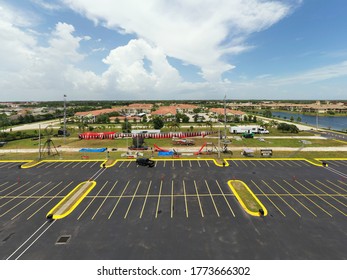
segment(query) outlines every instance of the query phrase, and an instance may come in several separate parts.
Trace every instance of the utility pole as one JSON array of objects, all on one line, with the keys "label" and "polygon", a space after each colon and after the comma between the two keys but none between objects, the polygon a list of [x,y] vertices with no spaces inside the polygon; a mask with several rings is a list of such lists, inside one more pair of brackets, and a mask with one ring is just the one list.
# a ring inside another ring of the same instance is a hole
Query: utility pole
[{"label": "utility pole", "polygon": [[39,123],[39,160],[41,160],[41,126]]},{"label": "utility pole", "polygon": [[64,126],[63,130],[64,140],[64,145],[66,142],[66,96],[64,93]]},{"label": "utility pole", "polygon": [[226,141],[227,136],[226,119],[227,121],[226,116],[226,95],[225,93],[224,102],[224,140]]}]

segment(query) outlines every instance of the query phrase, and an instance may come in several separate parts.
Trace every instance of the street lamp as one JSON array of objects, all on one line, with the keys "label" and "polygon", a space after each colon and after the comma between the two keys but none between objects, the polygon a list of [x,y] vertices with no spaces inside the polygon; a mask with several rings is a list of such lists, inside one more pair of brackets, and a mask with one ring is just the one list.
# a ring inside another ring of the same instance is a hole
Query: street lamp
[{"label": "street lamp", "polygon": [[64,145],[66,142],[66,96],[64,93],[64,126],[63,131],[64,141]]}]

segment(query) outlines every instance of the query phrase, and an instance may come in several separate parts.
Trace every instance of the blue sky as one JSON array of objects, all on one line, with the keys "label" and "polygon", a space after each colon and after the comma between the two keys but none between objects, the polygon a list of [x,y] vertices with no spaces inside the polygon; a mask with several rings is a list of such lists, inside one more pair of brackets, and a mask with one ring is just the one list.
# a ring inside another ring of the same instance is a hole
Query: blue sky
[{"label": "blue sky", "polygon": [[343,0],[191,0],[145,0],[112,1],[106,0],[18,0],[6,1],[0,0],[0,101],[43,100],[61,100],[65,93],[70,100],[142,100],[165,99],[223,99],[224,95],[229,99],[347,99],[347,2]]}]

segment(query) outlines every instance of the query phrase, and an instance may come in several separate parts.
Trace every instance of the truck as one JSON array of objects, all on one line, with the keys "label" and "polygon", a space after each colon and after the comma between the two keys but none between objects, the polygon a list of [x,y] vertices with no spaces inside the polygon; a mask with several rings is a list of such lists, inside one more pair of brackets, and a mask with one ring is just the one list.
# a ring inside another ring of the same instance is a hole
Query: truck
[{"label": "truck", "polygon": [[231,126],[229,131],[231,132],[229,133],[236,134],[250,133],[259,134],[268,134],[269,132],[269,131],[262,127],[257,125],[252,125],[254,126]]}]

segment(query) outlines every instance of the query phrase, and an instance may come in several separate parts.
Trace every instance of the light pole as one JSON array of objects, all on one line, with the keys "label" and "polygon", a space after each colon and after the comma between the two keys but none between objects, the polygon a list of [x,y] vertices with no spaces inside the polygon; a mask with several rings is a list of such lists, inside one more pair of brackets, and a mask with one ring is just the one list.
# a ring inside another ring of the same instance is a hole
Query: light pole
[{"label": "light pole", "polygon": [[63,130],[64,142],[64,146],[66,142],[66,96],[64,93],[64,126]]},{"label": "light pole", "polygon": [[225,141],[227,137],[226,136],[226,95],[225,93],[224,102],[224,139]]},{"label": "light pole", "polygon": [[217,127],[219,127],[218,140],[218,159],[220,159],[220,141],[221,135],[220,126]]}]

